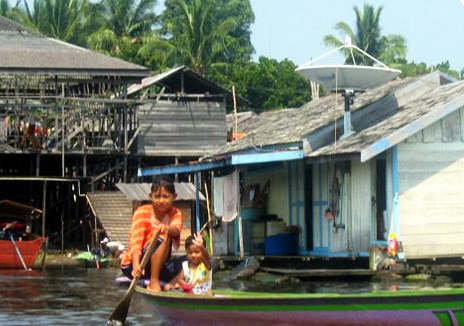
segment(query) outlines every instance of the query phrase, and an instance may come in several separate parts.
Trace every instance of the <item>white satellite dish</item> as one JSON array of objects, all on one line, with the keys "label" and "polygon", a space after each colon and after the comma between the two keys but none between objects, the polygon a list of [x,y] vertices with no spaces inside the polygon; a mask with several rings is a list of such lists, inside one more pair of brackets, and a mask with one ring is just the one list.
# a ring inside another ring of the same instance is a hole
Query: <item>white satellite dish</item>
[{"label": "white satellite dish", "polygon": [[[353,133],[351,122],[350,106],[354,100],[355,92],[365,91],[367,89],[378,87],[398,76],[402,71],[390,68],[364,51],[352,44],[349,37],[347,43],[311,61],[296,68],[297,72],[311,80],[321,85],[328,91],[337,91],[341,92],[345,99],[344,122],[344,133],[342,138],[346,138]],[[349,49],[353,59],[354,65],[314,65],[315,62],[331,54],[345,48]],[[377,66],[364,66],[358,65],[354,62],[353,49],[360,52],[375,62]]]},{"label": "white satellite dish", "polygon": [[[397,77],[402,71],[390,68],[367,53],[349,42],[349,43],[341,46],[336,49],[331,51],[326,54],[296,68],[297,72],[315,82],[323,86],[326,90],[331,91],[346,90],[363,91],[367,89],[377,87]],[[331,54],[347,47],[351,51],[354,49],[367,56],[375,62],[378,66],[346,65],[314,65],[315,62]]]},{"label": "white satellite dish", "polygon": [[374,88],[382,85],[398,76],[402,71],[383,67],[369,66],[345,65],[322,65],[320,66],[302,66],[297,68],[297,71],[304,76],[319,84],[327,90],[332,91],[350,89],[356,91],[363,91],[370,88]]}]

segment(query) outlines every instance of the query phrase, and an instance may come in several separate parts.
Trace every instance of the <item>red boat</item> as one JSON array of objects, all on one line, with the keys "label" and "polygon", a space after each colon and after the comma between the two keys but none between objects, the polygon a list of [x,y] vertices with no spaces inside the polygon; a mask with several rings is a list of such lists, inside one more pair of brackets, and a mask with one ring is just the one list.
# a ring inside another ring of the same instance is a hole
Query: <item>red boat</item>
[{"label": "red boat", "polygon": [[0,200],[0,269],[23,269],[27,270],[33,267],[46,239],[43,235],[39,237],[37,230],[33,230],[42,214],[42,211],[31,206],[7,200]]},{"label": "red boat", "polygon": [[39,237],[33,240],[24,240],[18,241],[14,240],[14,244],[11,239],[9,240],[0,240],[0,269],[29,269],[33,267],[36,260],[41,251],[45,238]]}]

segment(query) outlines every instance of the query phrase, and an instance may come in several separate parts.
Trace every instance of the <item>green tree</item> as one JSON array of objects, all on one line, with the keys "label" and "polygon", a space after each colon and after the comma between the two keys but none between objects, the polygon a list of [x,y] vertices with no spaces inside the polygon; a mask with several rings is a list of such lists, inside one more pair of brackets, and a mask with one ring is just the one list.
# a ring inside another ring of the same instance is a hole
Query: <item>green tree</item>
[{"label": "green tree", "polygon": [[162,32],[169,48],[168,55],[171,65],[183,64],[188,66],[202,75],[207,75],[215,67],[224,67],[235,61],[249,62],[253,50],[250,39],[250,25],[254,21],[254,17],[249,0],[166,0],[165,4],[166,8],[161,18],[163,24]]},{"label": "green tree", "polygon": [[14,7],[17,9],[12,17],[27,28],[45,35],[71,43],[83,45],[85,42],[86,29],[93,16],[91,8],[92,4],[87,0],[35,0],[30,8],[28,1],[24,0],[24,10],[19,10],[19,7]]},{"label": "green tree", "polygon": [[[345,36],[349,36],[354,44],[367,53],[379,60],[388,64],[393,64],[406,57],[406,41],[401,35],[395,34],[385,36],[381,36],[380,18],[382,7],[375,8],[369,4],[365,4],[362,12],[356,5],[354,8],[356,19],[355,27],[354,31],[346,22],[338,22],[334,27]],[[352,63],[352,54],[356,64],[367,65],[372,65],[373,61],[368,57],[360,53],[355,52],[351,53],[349,49],[345,49],[345,53],[346,63]],[[345,43],[332,35],[326,35],[324,38],[324,44],[328,46],[339,47]]]},{"label": "green tree", "polygon": [[299,107],[311,100],[310,81],[295,72],[297,66],[291,61],[286,59],[280,62],[276,60],[260,56],[257,62],[250,62],[247,66],[237,67],[230,78],[236,81],[236,86],[237,92],[252,102],[251,107],[255,110],[263,110],[289,108]]},{"label": "green tree", "polygon": [[154,10],[156,4],[156,0],[102,0],[99,4],[100,9],[97,17],[101,25],[99,29],[88,37],[87,41],[90,48],[99,51],[126,59],[132,61],[138,56],[138,52],[144,40],[148,40],[157,21],[157,17]]}]

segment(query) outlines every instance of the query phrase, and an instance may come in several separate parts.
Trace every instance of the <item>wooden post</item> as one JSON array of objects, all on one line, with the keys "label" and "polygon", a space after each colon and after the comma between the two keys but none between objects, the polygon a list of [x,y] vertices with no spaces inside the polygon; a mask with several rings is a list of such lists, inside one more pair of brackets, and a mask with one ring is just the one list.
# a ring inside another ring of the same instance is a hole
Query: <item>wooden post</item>
[{"label": "wooden post", "polygon": [[47,210],[46,206],[47,188],[47,180],[44,180],[43,186],[43,190],[42,211],[42,237],[45,237],[46,235],[46,208]]},{"label": "wooden post", "polygon": [[62,127],[61,134],[62,156],[62,176],[64,179],[65,175],[65,123],[64,118],[65,120],[64,109],[64,85],[62,82],[62,98],[61,109]]},{"label": "wooden post", "polygon": [[200,210],[199,191],[199,179],[198,172],[195,172],[194,176],[195,192],[196,197],[195,204],[196,202],[195,209],[195,228],[193,228],[197,231],[199,231],[201,226],[200,223]]},{"label": "wooden post", "polygon": [[39,152],[36,156],[36,174],[35,172],[36,177],[39,177],[40,175],[40,154]]},{"label": "wooden post", "polygon": [[[128,149],[129,151],[128,144],[128,114],[127,110],[128,110],[127,104],[125,104],[124,107],[123,116],[124,138],[124,162],[123,179],[125,183],[127,183],[128,177],[127,173],[128,167]],[[123,85],[123,98],[127,100],[127,85],[125,82]]]},{"label": "wooden post", "polygon": [[207,207],[208,219],[209,230],[210,246],[211,251],[210,254],[212,257],[214,254],[213,238],[212,227],[212,218],[210,208],[210,204],[208,190],[206,180],[204,184],[205,186],[206,204]]},{"label": "wooden post", "polygon": [[236,135],[238,132],[238,124],[237,109],[235,91],[235,87],[233,84],[232,89],[233,98],[234,114],[234,128],[232,138],[232,140],[235,140]]}]

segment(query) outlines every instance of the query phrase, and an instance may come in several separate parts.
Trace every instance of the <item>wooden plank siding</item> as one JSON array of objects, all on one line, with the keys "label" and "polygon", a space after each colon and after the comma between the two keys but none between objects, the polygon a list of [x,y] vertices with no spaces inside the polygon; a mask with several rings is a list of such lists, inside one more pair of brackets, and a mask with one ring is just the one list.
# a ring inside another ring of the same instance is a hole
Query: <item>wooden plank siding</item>
[{"label": "wooden plank siding", "polygon": [[459,255],[464,255],[464,152],[462,110],[461,109],[436,122],[415,135],[413,143],[409,138],[398,146],[400,205],[400,230],[404,248],[407,258],[421,258]]},{"label": "wooden plank siding", "polygon": [[372,183],[370,162],[364,163],[356,161],[351,161],[351,197],[352,201],[351,216],[347,231],[349,239],[350,250],[355,253],[362,252],[367,252],[369,248],[370,235],[372,222],[372,214],[371,209],[372,205],[371,200],[372,195],[371,190],[371,185]]},{"label": "wooden plank siding", "polygon": [[138,115],[141,131],[138,138],[138,154],[145,155],[199,156],[205,154],[218,146],[226,144],[227,140],[227,129],[225,108],[219,103],[214,102],[158,101],[158,102],[141,106]]}]

